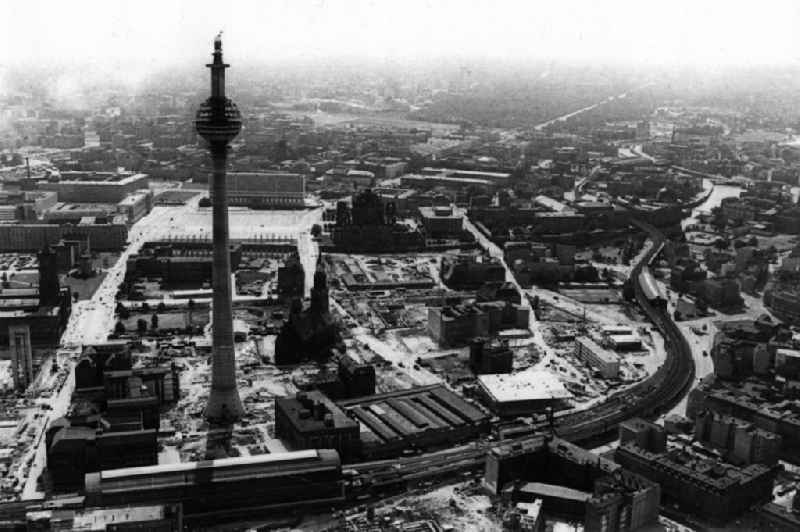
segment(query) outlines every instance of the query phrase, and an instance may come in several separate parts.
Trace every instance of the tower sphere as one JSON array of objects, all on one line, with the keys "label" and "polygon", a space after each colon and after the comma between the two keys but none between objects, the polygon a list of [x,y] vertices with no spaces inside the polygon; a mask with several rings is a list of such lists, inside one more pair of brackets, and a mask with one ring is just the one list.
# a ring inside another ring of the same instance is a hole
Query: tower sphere
[{"label": "tower sphere", "polygon": [[221,101],[214,97],[209,97],[200,106],[196,114],[195,125],[197,131],[210,145],[221,144],[228,144],[240,133],[242,123],[241,115],[236,105],[228,97]]}]

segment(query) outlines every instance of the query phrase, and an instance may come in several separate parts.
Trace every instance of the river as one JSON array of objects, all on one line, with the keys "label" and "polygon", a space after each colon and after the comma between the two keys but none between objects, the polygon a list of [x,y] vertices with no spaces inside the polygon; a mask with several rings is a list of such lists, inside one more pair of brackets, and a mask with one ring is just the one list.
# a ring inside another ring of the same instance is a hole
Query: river
[{"label": "river", "polygon": [[[683,227],[696,223],[698,218],[702,214],[709,214],[712,209],[721,205],[722,200],[729,197],[739,197],[743,191],[742,187],[730,185],[715,185],[713,190],[708,198],[703,203],[693,210],[690,217],[686,218],[683,222]],[[705,179],[703,185],[705,188],[711,185],[710,181]]]}]

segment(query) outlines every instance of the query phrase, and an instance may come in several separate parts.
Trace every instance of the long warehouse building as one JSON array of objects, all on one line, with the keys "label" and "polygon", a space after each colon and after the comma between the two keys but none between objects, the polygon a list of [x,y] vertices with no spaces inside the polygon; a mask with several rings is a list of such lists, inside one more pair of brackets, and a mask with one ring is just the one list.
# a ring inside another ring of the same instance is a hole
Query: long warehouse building
[{"label": "long warehouse building", "polygon": [[100,506],[182,503],[186,516],[204,516],[219,518],[253,514],[300,507],[337,504],[345,499],[340,457],[336,451],[323,449],[269,454],[174,464],[125,468],[86,474],[86,489],[87,505]]},{"label": "long warehouse building", "polygon": [[407,449],[425,449],[458,443],[474,437],[488,429],[489,415],[442,385],[434,385],[341,401],[337,404],[349,417],[358,422],[360,428],[361,452],[365,458],[395,456]]}]

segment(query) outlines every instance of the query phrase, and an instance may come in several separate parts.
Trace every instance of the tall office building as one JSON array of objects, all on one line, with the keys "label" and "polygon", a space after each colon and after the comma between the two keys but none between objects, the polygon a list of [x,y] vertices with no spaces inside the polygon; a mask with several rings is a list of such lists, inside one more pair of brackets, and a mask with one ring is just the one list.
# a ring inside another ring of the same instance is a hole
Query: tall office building
[{"label": "tall office building", "polygon": [[211,70],[211,96],[198,108],[195,124],[198,133],[207,141],[213,162],[213,175],[210,194],[212,203],[213,265],[212,356],[212,381],[210,393],[204,416],[210,423],[229,424],[241,418],[244,412],[237,388],[232,313],[231,271],[229,249],[228,209],[226,179],[227,154],[230,142],[237,136],[241,129],[241,116],[235,104],[225,96],[225,70],[229,65],[223,63],[221,36],[217,36],[214,42],[213,63],[207,65]]}]

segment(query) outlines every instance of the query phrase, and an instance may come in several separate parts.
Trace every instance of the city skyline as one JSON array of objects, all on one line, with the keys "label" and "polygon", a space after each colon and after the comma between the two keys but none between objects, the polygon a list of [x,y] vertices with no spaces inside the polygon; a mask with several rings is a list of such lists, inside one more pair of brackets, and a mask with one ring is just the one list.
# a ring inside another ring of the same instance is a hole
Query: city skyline
[{"label": "city skyline", "polygon": [[794,54],[800,9],[787,2],[638,4],[633,2],[325,1],[310,2],[20,3],[0,40],[8,50],[0,74],[0,511],[6,529],[25,530],[334,530],[609,531],[800,530],[800,98],[800,65]]}]

